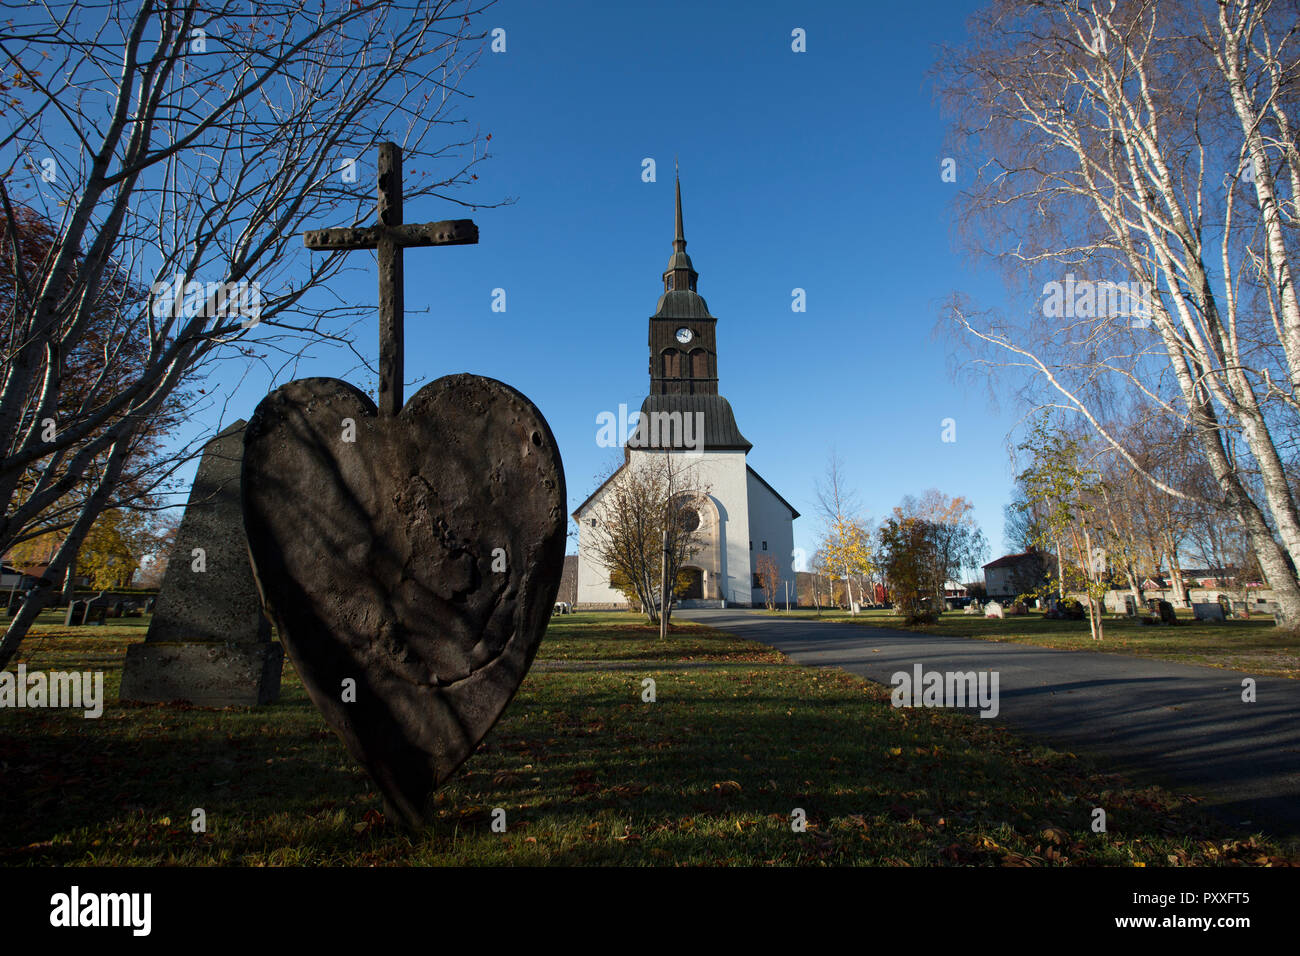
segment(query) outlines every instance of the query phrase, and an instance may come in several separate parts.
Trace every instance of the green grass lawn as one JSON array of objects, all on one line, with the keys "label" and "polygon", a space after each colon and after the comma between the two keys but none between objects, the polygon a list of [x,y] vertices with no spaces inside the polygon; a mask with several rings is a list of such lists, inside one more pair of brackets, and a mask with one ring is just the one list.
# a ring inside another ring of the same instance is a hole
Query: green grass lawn
[{"label": "green grass lawn", "polygon": [[[666,643],[631,616],[586,614],[554,619],[536,663],[511,707],[474,757],[438,795],[438,822],[414,837],[384,822],[380,797],[324,723],[287,667],[281,702],[267,708],[210,710],[167,706],[120,706],[116,699],[125,648],[143,634],[133,618],[116,628],[72,629],[44,624],[23,651],[29,669],[104,669],[107,703],[102,719],[90,721],[66,711],[0,711],[0,862],[7,864],[441,865],[696,864],[1092,865],[1251,864],[1297,860],[1292,847],[1209,820],[1190,798],[1132,783],[1069,753],[1032,746],[970,714],[890,708],[888,689],[839,672],[798,667],[764,646],[683,622]],[[209,832],[195,835],[189,827],[193,808],[205,809]],[[1093,807],[1107,810],[1108,833],[1089,831]],[[807,811],[808,832],[791,832],[793,809]],[[506,810],[507,833],[491,832],[493,809]],[[642,702],[642,679],[657,681],[657,702]]]},{"label": "green grass lawn", "polygon": [[[1084,650],[1123,654],[1225,668],[1253,674],[1300,678],[1300,636],[1276,629],[1271,616],[1212,624],[1193,620],[1189,612],[1180,615],[1178,626],[1144,626],[1128,618],[1107,616],[1103,619],[1104,635],[1101,641],[1092,640],[1087,620],[1077,621],[1048,620],[1039,612],[997,619],[964,615],[959,611],[947,612],[933,625],[904,626],[902,618],[887,610],[861,611],[856,617],[845,611],[823,611],[819,619],[840,622],[849,621],[867,626],[887,627],[946,636],[970,637],[993,641],[1005,641],[1066,650]],[[764,612],[772,615],[818,619],[814,610]]]}]

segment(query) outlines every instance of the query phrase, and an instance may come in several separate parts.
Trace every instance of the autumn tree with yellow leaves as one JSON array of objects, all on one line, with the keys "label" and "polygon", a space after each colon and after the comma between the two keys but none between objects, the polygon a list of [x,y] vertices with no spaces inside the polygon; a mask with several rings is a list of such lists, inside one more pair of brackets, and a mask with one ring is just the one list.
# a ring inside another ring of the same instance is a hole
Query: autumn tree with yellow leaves
[{"label": "autumn tree with yellow leaves", "polygon": [[841,459],[832,452],[825,477],[817,486],[818,509],[824,524],[824,529],[820,549],[826,569],[834,576],[843,576],[851,613],[856,615],[861,597],[861,587],[855,595],[852,578],[870,576],[874,571],[876,565],[871,536],[864,519],[860,516],[856,495],[846,484]]}]

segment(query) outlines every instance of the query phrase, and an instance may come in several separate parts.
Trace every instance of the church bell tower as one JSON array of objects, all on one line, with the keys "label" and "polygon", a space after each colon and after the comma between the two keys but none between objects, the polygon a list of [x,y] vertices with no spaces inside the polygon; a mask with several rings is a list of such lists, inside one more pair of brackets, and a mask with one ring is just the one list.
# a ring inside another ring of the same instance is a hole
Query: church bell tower
[{"label": "church bell tower", "polygon": [[[729,402],[719,393],[716,336],[717,319],[710,314],[707,304],[697,291],[698,275],[685,248],[680,181],[676,178],[676,229],[669,264],[662,274],[663,289],[654,314],[649,318],[649,394],[642,404],[642,415],[666,417],[671,421],[700,425],[693,433],[707,451],[748,451],[752,446],[739,431]],[[652,436],[641,448],[679,447]]]},{"label": "church bell tower", "polygon": [[706,302],[697,292],[698,275],[687,252],[684,235],[680,181],[676,180],[676,228],[672,254],[663,275],[663,289],[656,310],[649,323],[649,366],[651,395],[718,395],[716,339],[716,318],[710,315]]}]

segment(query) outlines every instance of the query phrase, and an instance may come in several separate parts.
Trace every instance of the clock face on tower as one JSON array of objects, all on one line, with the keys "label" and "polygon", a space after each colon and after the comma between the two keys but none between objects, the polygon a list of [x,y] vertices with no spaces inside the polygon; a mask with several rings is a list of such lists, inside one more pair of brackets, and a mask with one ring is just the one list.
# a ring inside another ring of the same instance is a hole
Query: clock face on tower
[{"label": "clock face on tower", "polygon": [[689,343],[694,337],[693,332],[687,328],[679,328],[675,334],[677,341],[683,344]]}]

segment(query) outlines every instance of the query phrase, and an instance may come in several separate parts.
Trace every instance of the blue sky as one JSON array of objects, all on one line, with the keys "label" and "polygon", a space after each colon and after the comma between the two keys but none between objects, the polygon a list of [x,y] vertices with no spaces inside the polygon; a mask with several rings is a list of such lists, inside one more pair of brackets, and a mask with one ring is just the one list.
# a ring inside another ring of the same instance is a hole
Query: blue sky
[{"label": "blue sky", "polygon": [[[494,138],[475,187],[458,195],[467,201],[517,197],[513,205],[471,213],[433,200],[407,206],[407,223],[472,215],[482,231],[479,246],[407,251],[407,380],[467,371],[502,379],[528,395],[546,415],[561,446],[571,506],[583,500],[618,452],[596,445],[598,413],[637,407],[647,390],[647,318],[654,309],[673,234],[673,154],[680,157],[686,234],[703,296],[717,318],[720,386],[754,448],[748,461],[804,515],[795,524],[796,546],[811,550],[818,530],[814,488],[834,447],[867,513],[879,519],[905,495],[932,487],[971,498],[995,557],[1002,551],[1003,515],[1012,476],[1005,447],[1015,408],[991,406],[986,389],[952,381],[949,342],[933,336],[940,303],[954,289],[974,294],[982,305],[1003,305],[1002,286],[957,251],[950,220],[956,186],[940,181],[944,125],[926,78],[938,43],[959,40],[974,3],[815,4],[667,2],[651,5],[503,2],[489,11],[482,25],[506,29],[506,52],[485,54],[465,82],[467,118]],[[335,289],[353,301],[375,301],[373,253],[356,253],[359,265]],[[235,396],[228,411],[247,418],[264,390],[252,379]],[[298,375],[342,375],[341,359],[326,353],[299,367]],[[807,53],[791,51],[791,30],[806,30]],[[361,330],[363,353],[375,355],[377,330]],[[807,312],[791,312],[791,292],[806,289]],[[941,442],[942,419],[955,418],[957,441]],[[641,181],[646,156],[657,162],[657,182]],[[491,311],[494,288],[506,289],[506,312]]]}]

